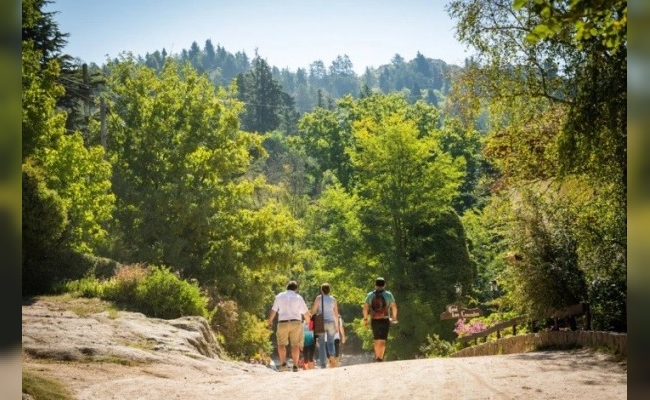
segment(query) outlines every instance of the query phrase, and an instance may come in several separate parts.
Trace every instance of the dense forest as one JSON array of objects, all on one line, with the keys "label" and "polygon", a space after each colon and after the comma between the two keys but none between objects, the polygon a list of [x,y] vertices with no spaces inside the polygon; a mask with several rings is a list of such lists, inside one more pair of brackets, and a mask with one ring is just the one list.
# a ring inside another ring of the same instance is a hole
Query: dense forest
[{"label": "dense forest", "polygon": [[22,166],[23,296],[67,291],[107,298],[127,307],[139,306],[155,317],[204,314],[230,354],[243,358],[271,348],[265,319],[275,295],[292,279],[298,280],[302,296],[311,304],[321,283],[330,282],[353,341],[370,349],[371,335],[361,322],[361,305],[376,276],[384,276],[399,305],[399,324],[392,327],[387,357],[399,359],[432,355],[440,342],[452,342],[459,332],[455,321],[439,319],[447,304],[455,302],[482,309],[485,322],[523,315],[541,322],[558,310],[581,302],[590,304],[592,330],[627,331],[627,1],[453,0],[446,9],[457,25],[457,37],[476,51],[462,66],[452,66],[418,53],[409,62],[398,54],[378,68],[356,75],[348,55],[338,56],[327,69],[321,60],[294,72],[269,65],[261,54],[232,53],[208,40],[170,57],[163,48],[144,55],[123,54],[98,67],[63,53],[68,34],[58,30],[55,12],[44,12],[47,0],[22,0]]}]

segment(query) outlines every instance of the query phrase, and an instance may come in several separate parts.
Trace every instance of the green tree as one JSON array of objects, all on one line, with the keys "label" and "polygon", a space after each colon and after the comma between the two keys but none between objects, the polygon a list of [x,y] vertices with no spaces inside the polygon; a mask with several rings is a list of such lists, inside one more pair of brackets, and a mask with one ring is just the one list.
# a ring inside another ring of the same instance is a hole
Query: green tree
[{"label": "green tree", "polygon": [[[460,40],[476,49],[476,57],[468,65],[458,92],[467,107],[462,113],[476,117],[486,110],[489,134],[486,144],[486,158],[498,168],[501,175],[491,183],[495,194],[510,207],[503,207],[505,220],[520,218],[523,224],[511,237],[525,237],[535,243],[525,255],[526,275],[549,278],[551,270],[563,269],[555,278],[566,280],[549,286],[539,279],[540,292],[516,287],[517,279],[505,282],[516,295],[509,296],[513,306],[548,310],[566,302],[587,297],[594,307],[608,310],[619,322],[610,320],[602,325],[622,327],[626,303],[621,276],[626,275],[626,223],[621,216],[626,214],[627,171],[626,148],[627,91],[625,74],[627,58],[626,35],[627,10],[625,1],[569,2],[491,0],[485,1],[464,0],[450,2],[449,14],[458,20],[457,33]],[[585,216],[603,212],[602,202],[609,204],[607,226],[599,224],[598,235],[591,235]],[[603,285],[594,282],[611,282],[617,294],[601,304]],[[535,217],[515,213],[525,207],[543,207]],[[616,261],[611,269],[611,259],[595,248],[605,249]],[[525,202],[521,199],[522,193],[530,193]],[[535,237],[526,236],[522,232],[535,232]],[[573,199],[575,204],[565,204],[567,198]],[[587,286],[577,289],[583,279]]]},{"label": "green tree", "polygon": [[[595,39],[603,46],[615,52],[622,46],[627,47],[627,0],[569,1],[537,0],[532,4],[531,9],[541,20],[525,38],[534,43],[561,35],[569,31],[578,46],[591,42]],[[526,0],[514,0],[514,9],[520,9],[526,5]]]},{"label": "green tree", "polygon": [[418,51],[416,55],[416,58],[414,59],[416,67],[416,71],[426,77],[430,77],[432,76],[432,72],[431,67],[425,57]]},{"label": "green tree", "polygon": [[[396,330],[399,336],[406,339],[388,350],[397,358],[412,357],[424,342],[426,335],[439,326],[437,314],[445,295],[430,296],[429,287],[421,286],[420,282],[438,281],[444,286],[443,271],[448,268],[455,272],[447,274],[471,284],[473,274],[460,271],[471,271],[474,267],[470,262],[464,235],[447,227],[437,226],[457,195],[463,174],[464,162],[462,158],[453,159],[449,154],[442,151],[433,131],[426,135],[422,135],[415,121],[405,118],[403,112],[387,112],[380,118],[365,117],[354,123],[354,146],[348,150],[357,174],[355,188],[360,204],[359,218],[361,222],[364,241],[379,268],[377,272],[389,277],[396,293],[400,293],[408,307],[399,313],[401,322]],[[425,245],[430,239],[442,244],[440,237],[445,237],[462,248],[464,257],[460,263],[442,265],[438,258],[443,254],[455,252],[454,246],[444,245],[437,249]],[[437,240],[433,234],[440,227],[442,232]]]},{"label": "green tree", "polygon": [[[308,232],[305,237],[304,246],[310,249],[313,253],[312,259],[313,267],[310,271],[321,282],[326,281],[331,283],[336,290],[336,295],[344,311],[352,309],[355,317],[360,315],[359,301],[365,294],[369,279],[369,274],[375,274],[367,269],[372,267],[371,256],[367,250],[362,231],[363,227],[359,218],[362,204],[356,195],[345,190],[332,173],[328,172],[325,177],[327,184],[322,194],[311,206],[305,220],[305,226]],[[318,293],[313,293],[314,298]]]},{"label": "green tree", "polygon": [[[171,267],[185,277],[197,279],[203,288],[209,291],[213,302],[234,301],[241,314],[263,317],[276,285],[302,270],[295,260],[296,250],[294,246],[299,229],[287,206],[276,200],[278,188],[270,186],[250,166],[267,155],[261,145],[262,136],[245,132],[239,129],[239,115],[245,106],[235,98],[235,87],[215,90],[207,77],[198,75],[188,64],[181,66],[170,59],[159,75],[147,67],[126,59],[113,66],[108,80],[111,96],[109,127],[109,155],[115,167],[113,176],[118,205],[116,214],[114,255],[120,260],[149,262]],[[251,286],[263,289],[250,291]]]},{"label": "green tree", "polygon": [[[408,272],[402,264],[404,260],[408,259],[410,232],[416,224],[427,220],[432,214],[448,205],[457,194],[459,180],[462,176],[463,163],[459,160],[454,161],[449,155],[440,151],[437,143],[430,137],[418,138],[418,130],[413,122],[405,120],[402,115],[387,115],[380,121],[373,121],[367,118],[354,124],[355,148],[350,154],[354,166],[359,176],[356,189],[364,206],[363,219],[365,226],[384,226],[384,230],[367,231],[371,242],[384,257],[384,262],[397,266],[398,278],[407,278]],[[392,249],[387,254],[386,249]]]},{"label": "green tree", "polygon": [[294,136],[298,134],[298,124],[300,117],[300,113],[296,109],[294,100],[291,96],[284,92],[282,92],[281,96],[283,105],[280,110],[279,115],[280,122],[278,127],[285,135],[290,136]]},{"label": "green tree", "polygon": [[353,94],[358,91],[358,79],[353,69],[353,65],[348,56],[346,55],[341,56],[339,55],[332,63],[330,67],[330,78],[333,88],[332,92],[335,97],[342,97],[346,95]]},{"label": "green tree", "polygon": [[[116,216],[121,244],[117,247],[124,252],[118,259],[135,262],[144,260],[181,269],[200,270],[216,223],[215,213],[238,205],[232,201],[245,183],[235,184],[235,179],[243,175],[249,164],[249,146],[257,146],[257,139],[238,130],[238,113],[242,106],[222,90],[217,93],[211,84],[186,65],[182,67],[170,60],[159,75],[147,67],[135,64],[132,60],[124,60],[113,67],[108,83],[113,99],[108,121],[109,141],[109,154],[114,166],[113,182],[118,204]],[[182,78],[176,71],[182,69]]]},{"label": "green tree", "polygon": [[89,69],[87,65],[62,52],[67,43],[69,34],[61,32],[55,20],[56,11],[48,12],[44,11],[45,7],[54,2],[45,0],[24,0],[22,17],[23,21],[22,34],[23,41],[28,41],[32,43],[33,48],[41,54],[41,68],[45,68],[52,61],[56,60],[59,68],[56,80],[65,90],[63,94],[57,97],[57,106],[67,112],[66,127],[69,131],[80,130],[87,135],[87,127],[92,109],[98,109],[94,103],[94,96],[102,82],[100,74],[96,67]]},{"label": "green tree", "polygon": [[[337,291],[343,311],[358,316],[360,303],[373,276],[386,275],[401,303],[409,305],[400,314],[400,324],[394,332],[404,340],[392,347],[392,356],[399,358],[411,357],[417,354],[427,335],[444,329],[438,318],[457,279],[471,288],[475,279],[475,265],[470,258],[465,235],[459,217],[450,208],[458,196],[466,164],[460,142],[439,129],[439,111],[421,102],[409,104],[405,96],[397,94],[385,95],[372,94],[356,101],[349,96],[339,101],[333,110],[318,109],[304,116],[301,122],[301,144],[319,164],[320,181],[323,189],[311,205],[306,221],[308,229],[304,244],[313,250],[312,267],[308,271],[310,278],[343,286]],[[355,324],[354,332],[365,339],[363,327]],[[341,174],[343,165],[347,168],[345,175]]]},{"label": "green tree", "polygon": [[507,236],[512,244],[517,256],[512,258],[508,271],[511,294],[517,299],[526,299],[525,303],[518,300],[516,308],[521,312],[530,312],[531,316],[543,319],[551,315],[555,311],[587,300],[587,286],[584,272],[579,266],[578,240],[572,231],[575,226],[569,218],[570,214],[558,208],[556,202],[545,203],[544,199],[528,191],[521,193],[521,200],[516,207]]},{"label": "green tree", "polygon": [[197,42],[193,41],[189,50],[187,54],[188,60],[195,69],[200,73],[204,72],[203,68],[201,64],[202,52]]},{"label": "green tree", "polygon": [[283,102],[283,94],[281,86],[273,77],[271,69],[266,61],[258,55],[253,59],[251,69],[238,80],[239,99],[244,102],[246,106],[242,119],[242,128],[250,132],[255,132],[264,133],[277,129],[280,123],[280,118],[279,114],[284,107],[290,107]]},{"label": "green tree", "polygon": [[312,87],[316,89],[321,89],[326,86],[326,82],[328,78],[327,71],[324,64],[322,60],[317,60],[310,64],[309,69],[309,82]]},{"label": "green tree", "polygon": [[361,78],[363,84],[369,88],[373,88],[377,87],[378,83],[378,80],[376,76],[373,72],[369,67],[366,67],[364,73]]},{"label": "green tree", "polygon": [[482,181],[486,175],[489,176],[493,173],[493,168],[491,164],[487,162],[484,153],[483,155],[484,142],[483,138],[477,130],[463,128],[459,121],[453,118],[446,118],[440,130],[441,134],[440,140],[443,150],[455,157],[460,157],[464,158],[466,165],[466,173],[460,191],[461,193],[453,208],[461,215],[467,211],[475,207],[482,207],[485,200],[486,195]]},{"label": "green tree", "polygon": [[62,51],[67,43],[68,33],[63,33],[59,30],[58,25],[54,19],[57,12],[48,12],[44,11],[47,5],[53,3],[53,1],[45,0],[22,0],[22,40],[31,42],[32,49],[40,54],[40,65],[45,68],[49,62],[56,59],[61,62]]},{"label": "green tree", "polygon": [[349,157],[346,153],[346,149],[350,144],[351,133],[349,124],[342,117],[340,111],[334,110],[330,111],[323,108],[317,108],[314,112],[304,115],[299,122],[300,136],[300,142],[305,151],[306,155],[314,159],[316,163],[310,171],[314,175],[316,192],[319,192],[325,172],[330,171],[335,175],[340,183],[347,187],[351,177],[351,168]]},{"label": "green tree", "polygon": [[202,62],[203,67],[205,71],[209,71],[216,68],[217,64],[217,55],[213,44],[211,40],[207,39],[204,46],[204,56]]},{"label": "green tree", "polygon": [[[22,64],[23,195],[27,200],[23,205],[23,255],[24,293],[47,291],[54,278],[65,279],[65,273],[54,259],[66,251],[93,252],[103,245],[107,234],[104,225],[111,217],[114,199],[110,191],[110,166],[104,159],[103,149],[99,147],[86,148],[79,132],[65,133],[66,114],[56,111],[56,101],[64,92],[64,88],[57,83],[60,69],[56,58],[46,59],[29,36],[23,43]],[[27,16],[36,15],[41,11],[29,7],[43,4],[25,3]],[[23,30],[29,30],[36,19],[23,18]],[[50,233],[34,225],[34,224],[52,224]]]}]

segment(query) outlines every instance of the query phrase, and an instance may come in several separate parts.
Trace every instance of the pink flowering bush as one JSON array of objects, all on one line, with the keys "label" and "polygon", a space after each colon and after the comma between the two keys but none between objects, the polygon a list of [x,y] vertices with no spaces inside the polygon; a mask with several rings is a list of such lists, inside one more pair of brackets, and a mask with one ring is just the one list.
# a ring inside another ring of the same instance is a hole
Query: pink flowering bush
[{"label": "pink flowering bush", "polygon": [[[493,313],[487,316],[472,318],[469,322],[465,319],[461,318],[456,321],[454,332],[460,337],[466,336],[483,331],[500,323],[508,321],[518,316],[519,314],[510,310],[509,312],[505,312]],[[530,332],[527,324],[519,324],[517,327],[517,333],[522,334]],[[512,328],[508,327],[500,331],[501,337],[512,335]],[[484,340],[495,340],[497,337],[497,332],[491,332]]]},{"label": "pink flowering bush", "polygon": [[488,326],[481,320],[476,319],[472,320],[467,324],[465,318],[460,318],[456,321],[454,332],[460,337],[469,335],[480,332],[488,328]]}]

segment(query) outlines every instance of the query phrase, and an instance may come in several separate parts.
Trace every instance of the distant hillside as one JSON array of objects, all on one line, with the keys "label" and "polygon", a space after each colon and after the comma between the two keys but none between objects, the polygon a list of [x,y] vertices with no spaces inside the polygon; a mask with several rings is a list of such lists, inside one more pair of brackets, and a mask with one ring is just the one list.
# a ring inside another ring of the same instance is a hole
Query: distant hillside
[{"label": "distant hillside", "polygon": [[[322,60],[315,60],[306,68],[300,68],[296,71],[271,66],[274,79],[280,83],[284,92],[294,100],[296,110],[302,113],[312,111],[319,102],[333,102],[346,95],[351,95],[356,98],[366,93],[375,92],[385,93],[396,92],[406,92],[410,101],[423,100],[430,104],[438,105],[448,95],[454,75],[463,68],[459,66],[450,65],[441,60],[427,57],[418,52],[414,59],[408,60],[397,54],[385,64],[375,68],[366,68],[365,72],[360,76],[355,73],[352,62],[347,55],[340,55],[327,66]],[[164,48],[138,57],[140,61],[155,69],[160,69],[168,57],[189,61],[194,68],[210,77],[216,86],[227,86],[237,75],[246,73],[251,67],[251,60],[245,52],[239,51],[233,54],[220,45],[214,46],[209,38],[201,48],[197,42],[193,42],[189,49],[182,49],[179,54],[169,55]]]}]

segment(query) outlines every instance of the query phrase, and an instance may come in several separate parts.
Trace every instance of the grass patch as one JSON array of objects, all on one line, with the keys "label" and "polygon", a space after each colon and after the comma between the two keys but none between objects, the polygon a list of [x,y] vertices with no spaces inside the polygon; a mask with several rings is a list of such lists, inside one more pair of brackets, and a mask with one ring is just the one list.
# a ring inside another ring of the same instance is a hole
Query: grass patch
[{"label": "grass patch", "polygon": [[38,299],[45,302],[51,303],[49,308],[54,311],[70,311],[81,317],[86,317],[90,315],[106,311],[109,313],[109,317],[116,318],[118,311],[113,303],[97,298],[89,298],[77,297],[71,294],[67,293],[62,295],[50,296],[40,296]]},{"label": "grass patch", "polygon": [[627,356],[619,353],[613,348],[605,345],[601,345],[593,349],[597,352],[606,355],[608,360],[618,363],[627,363]]},{"label": "grass patch", "polygon": [[125,341],[122,343],[126,346],[143,350],[145,350],[149,351],[154,349],[158,343],[155,340],[142,338],[141,340],[135,341]]},{"label": "grass patch", "polygon": [[37,374],[36,372],[23,370],[22,377],[22,392],[30,395],[36,400],[42,399],[55,400],[70,400],[74,399],[72,393],[61,383],[53,379],[43,377]]}]

